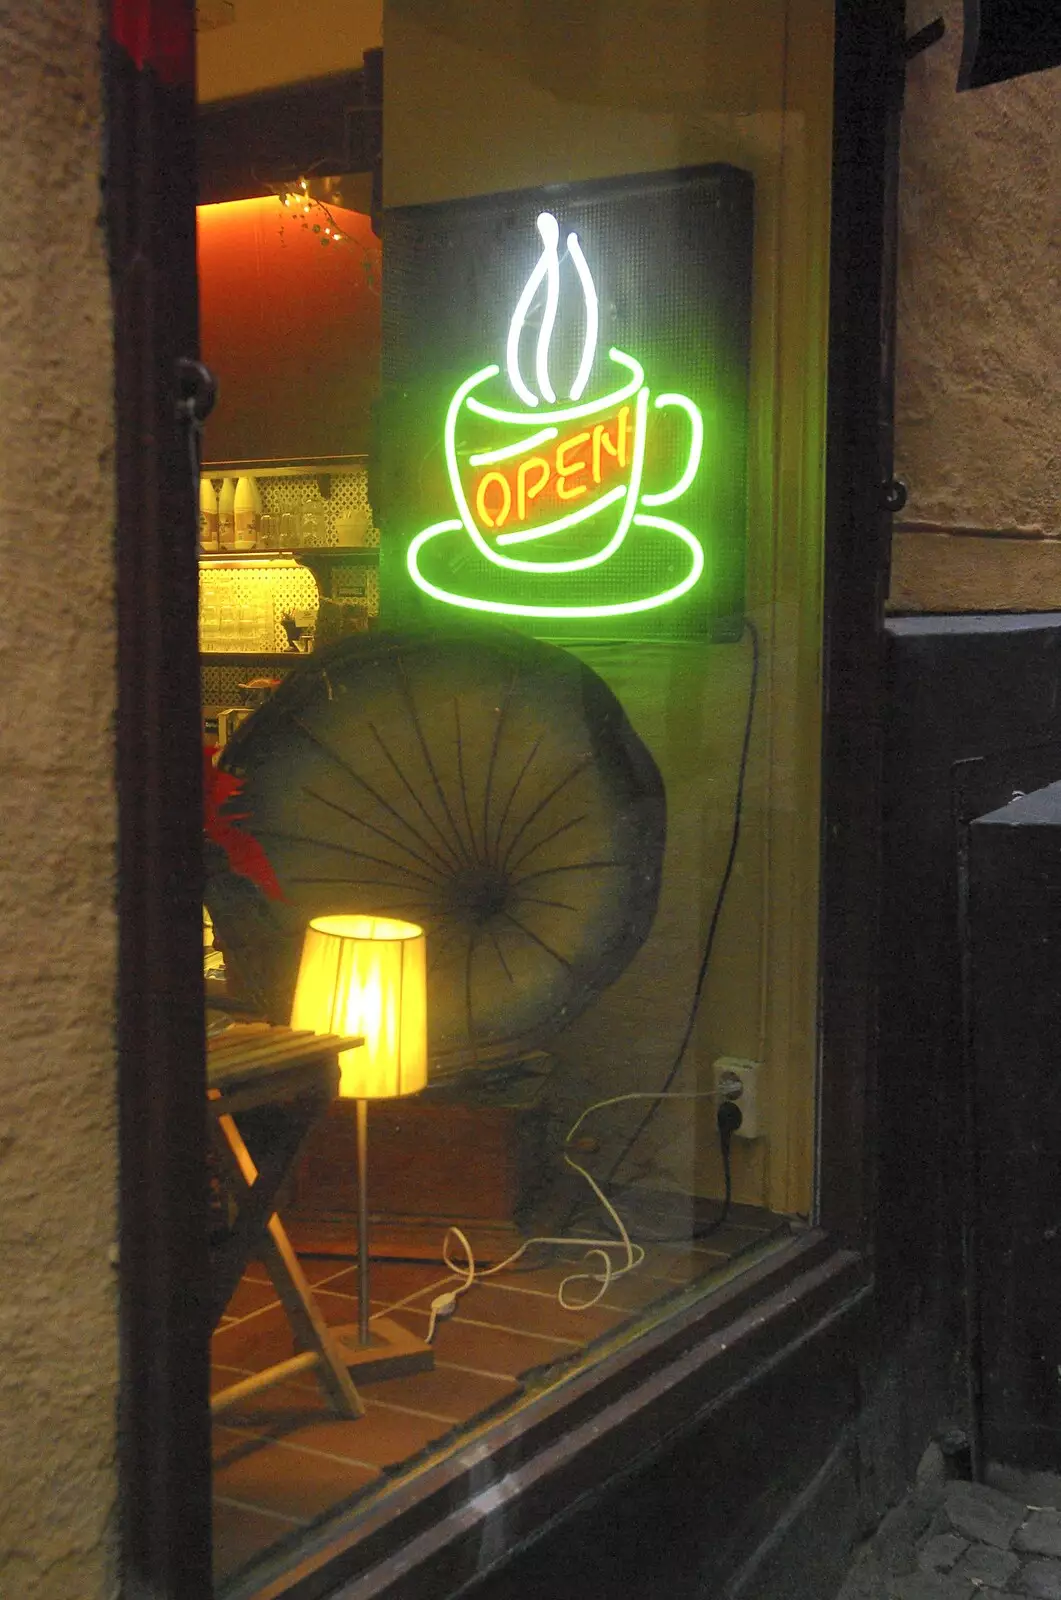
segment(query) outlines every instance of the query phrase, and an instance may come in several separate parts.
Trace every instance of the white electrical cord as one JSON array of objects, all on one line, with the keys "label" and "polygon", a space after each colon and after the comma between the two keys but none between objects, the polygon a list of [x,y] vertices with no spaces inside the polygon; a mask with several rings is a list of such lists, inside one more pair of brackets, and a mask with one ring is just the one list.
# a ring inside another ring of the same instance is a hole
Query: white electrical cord
[{"label": "white electrical cord", "polygon": [[[593,1103],[582,1111],[564,1138],[564,1163],[585,1180],[620,1234],[619,1240],[544,1236],[531,1237],[504,1260],[488,1268],[477,1268],[469,1239],[459,1227],[451,1226],[444,1235],[442,1255],[451,1276],[413,1293],[374,1316],[383,1316],[412,1304],[435,1288],[446,1290],[431,1299],[426,1343],[432,1343],[438,1321],[455,1314],[458,1298],[478,1281],[508,1269],[534,1246],[585,1247],[585,1262],[598,1258],[599,1270],[574,1272],[564,1277],[557,1290],[557,1301],[564,1310],[581,1311],[595,1306],[604,1298],[613,1282],[641,1265],[645,1259],[645,1249],[631,1239],[620,1214],[591,1174],[569,1155],[567,1148],[583,1123],[593,1112],[634,1100],[737,1098],[716,1089],[711,1091],[630,1092]],[[572,1301],[568,1286],[584,1282],[598,1285],[594,1294]],[[459,1244],[464,1255],[463,1265],[452,1256],[451,1240]],[[613,1263],[612,1251],[622,1251],[621,1265]],[[454,1276],[464,1279],[453,1288],[445,1289]]]}]

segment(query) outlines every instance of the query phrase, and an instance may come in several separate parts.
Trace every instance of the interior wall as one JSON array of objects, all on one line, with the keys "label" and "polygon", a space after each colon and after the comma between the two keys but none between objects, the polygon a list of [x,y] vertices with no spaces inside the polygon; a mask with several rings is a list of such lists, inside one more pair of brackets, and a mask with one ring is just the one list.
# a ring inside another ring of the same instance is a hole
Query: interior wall
[{"label": "interior wall", "polygon": [[382,0],[313,0],[312,4],[296,4],[289,0],[235,0],[233,22],[199,31],[197,39],[198,97],[204,103],[361,67],[364,51],[380,45]]},{"label": "interior wall", "polygon": [[0,192],[0,404],[5,445],[0,455],[0,548],[7,598],[0,620],[5,710],[0,722],[4,851],[0,887],[0,984],[3,989],[0,1082],[0,1594],[21,1600],[99,1600],[114,1594],[115,1417],[117,1378],[116,1282],[108,1253],[116,1234],[115,990],[113,710],[114,706],[113,442],[111,317],[101,217],[101,7],[93,0],[39,0],[0,32],[0,139],[7,175]]},{"label": "interior wall", "polygon": [[[753,172],[756,185],[756,237],[750,430],[748,611],[764,641],[759,697],[745,802],[743,838],[691,1051],[678,1086],[706,1088],[714,1056],[733,1053],[763,1062],[766,1136],[735,1151],[737,1198],[790,1210],[809,1210],[812,1160],[818,816],[820,602],[832,20],[825,0],[752,0],[740,13],[698,0],[677,0],[648,45],[644,8],[635,0],[590,0],[578,7],[538,0],[388,0],[384,7],[387,112],[384,122],[384,206],[406,205],[559,182],[726,160]],[[739,645],[653,647],[651,652],[594,651],[591,661],[613,685],[664,772],[670,811],[665,887],[652,937],[617,984],[562,1037],[557,1076],[572,1111],[605,1094],[654,1088],[663,1081],[681,1035],[728,844],[751,669],[749,638]],[[629,1172],[713,1194],[719,1189],[713,1107],[680,1105],[661,1112]],[[605,1159],[633,1124],[615,1115],[599,1127]]]},{"label": "interior wall", "polygon": [[321,244],[322,213],[312,213],[305,224],[275,196],[198,207],[197,236],[201,354],[218,379],[219,399],[203,433],[206,462],[284,461],[368,453],[372,434],[372,410],[379,386],[380,300],[380,246],[367,216],[335,205],[327,213],[342,238],[338,244]]},{"label": "interior wall", "polygon": [[1061,605],[1061,307],[1056,269],[1061,242],[1061,68],[962,94],[954,92],[962,35],[962,0],[914,0],[907,10],[910,33],[942,11],[947,29],[944,39],[910,63],[902,142],[897,392],[897,471],[909,488],[909,501],[895,528],[891,604],[897,611],[1047,609]]}]

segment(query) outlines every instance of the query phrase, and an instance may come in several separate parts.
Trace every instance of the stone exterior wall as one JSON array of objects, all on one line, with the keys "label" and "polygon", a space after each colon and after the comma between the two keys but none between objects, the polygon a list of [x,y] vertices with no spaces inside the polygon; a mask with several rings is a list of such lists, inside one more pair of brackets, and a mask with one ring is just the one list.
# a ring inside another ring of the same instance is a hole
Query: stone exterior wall
[{"label": "stone exterior wall", "polygon": [[896,528],[891,599],[895,609],[956,611],[1061,608],[1061,297],[1057,288],[1061,243],[1061,68],[958,95],[954,90],[962,36],[962,0],[910,0],[908,26],[910,33],[943,10],[947,36],[910,65],[902,144],[897,402],[897,472],[909,486],[909,502]]},{"label": "stone exterior wall", "polygon": [[0,1594],[13,1600],[99,1600],[114,1593],[115,1419],[117,1367],[116,1275],[108,1257],[115,1234],[116,1175],[114,993],[115,986],[113,713],[114,709],[113,438],[111,319],[101,208],[100,7],[96,0],[34,0],[0,26],[0,145],[5,176],[0,189],[0,561],[4,590],[0,637],[4,689],[0,719],[0,810],[4,842],[0,870],[0,1275]]}]

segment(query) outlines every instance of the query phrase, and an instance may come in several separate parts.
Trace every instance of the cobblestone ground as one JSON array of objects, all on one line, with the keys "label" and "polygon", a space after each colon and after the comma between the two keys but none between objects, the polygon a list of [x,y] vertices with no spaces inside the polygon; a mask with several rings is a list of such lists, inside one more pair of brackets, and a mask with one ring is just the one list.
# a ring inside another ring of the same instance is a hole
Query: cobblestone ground
[{"label": "cobblestone ground", "polygon": [[861,1548],[835,1600],[995,1600],[1015,1596],[1040,1600],[1061,1600],[1061,1477],[998,1467],[988,1468],[988,1482],[982,1485],[946,1478],[942,1454],[933,1445],[923,1458],[913,1490],[883,1521],[873,1536]]}]

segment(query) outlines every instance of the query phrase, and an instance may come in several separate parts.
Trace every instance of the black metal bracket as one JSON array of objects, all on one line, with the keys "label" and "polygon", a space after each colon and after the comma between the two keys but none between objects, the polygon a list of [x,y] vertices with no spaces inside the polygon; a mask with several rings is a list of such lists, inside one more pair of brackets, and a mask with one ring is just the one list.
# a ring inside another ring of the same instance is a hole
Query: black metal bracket
[{"label": "black metal bracket", "polygon": [[943,38],[946,30],[942,16],[938,16],[906,39],[902,50],[904,61],[909,62]]},{"label": "black metal bracket", "polygon": [[177,391],[177,418],[201,427],[212,411],[217,399],[218,385],[216,377],[205,364],[197,360],[185,357],[176,361]]},{"label": "black metal bracket", "polygon": [[218,382],[212,371],[202,362],[192,358],[182,357],[175,362],[177,384],[176,411],[177,420],[183,424],[187,431],[190,467],[197,500],[202,451],[201,446],[203,425],[213,409],[218,395]]},{"label": "black metal bracket", "polygon": [[899,478],[891,477],[883,482],[881,486],[881,506],[883,510],[892,515],[897,514],[903,510],[907,502],[908,492],[906,485]]}]

